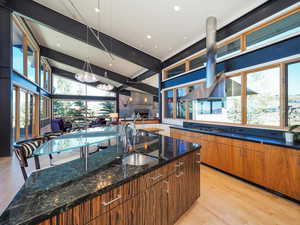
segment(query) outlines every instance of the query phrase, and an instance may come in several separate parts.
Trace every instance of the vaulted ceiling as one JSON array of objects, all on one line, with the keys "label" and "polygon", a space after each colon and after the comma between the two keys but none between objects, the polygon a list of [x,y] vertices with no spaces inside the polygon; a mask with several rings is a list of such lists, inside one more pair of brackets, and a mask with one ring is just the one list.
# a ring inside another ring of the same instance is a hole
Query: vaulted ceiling
[{"label": "vaulted ceiling", "polygon": [[[141,51],[152,57],[163,61],[196,42],[205,37],[205,21],[208,16],[216,16],[218,20],[218,28],[222,27],[262,4],[268,0],[212,0],[208,2],[196,0],[185,1],[181,0],[150,0],[90,0],[86,1],[80,0],[33,0],[36,2],[81,23],[85,23],[97,30],[132,47]],[[95,65],[132,79],[148,70],[148,69],[126,58],[113,55],[113,59],[107,56],[107,53],[99,48],[89,45],[84,42],[36,21],[26,19],[29,26],[40,45],[73,57],[82,60],[88,57],[91,63]],[[79,69],[51,59],[50,64],[55,67],[76,73]],[[142,82],[152,86],[157,87],[157,74]],[[106,82],[118,87],[123,84],[107,78],[101,78],[101,82]],[[71,3],[78,9],[82,17],[73,8]],[[112,50],[110,45],[107,45],[108,50]]]}]

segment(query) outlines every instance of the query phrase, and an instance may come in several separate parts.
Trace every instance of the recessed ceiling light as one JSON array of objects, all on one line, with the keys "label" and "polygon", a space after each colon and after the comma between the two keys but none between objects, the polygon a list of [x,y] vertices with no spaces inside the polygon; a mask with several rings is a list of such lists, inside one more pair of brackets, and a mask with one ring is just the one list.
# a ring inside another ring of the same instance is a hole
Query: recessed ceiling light
[{"label": "recessed ceiling light", "polygon": [[61,44],[59,43],[57,43],[57,47],[61,47]]},{"label": "recessed ceiling light", "polygon": [[150,39],[153,37],[151,35],[147,35],[147,38]]},{"label": "recessed ceiling light", "polygon": [[112,63],[109,63],[109,67],[112,67]]},{"label": "recessed ceiling light", "polygon": [[176,5],[172,8],[175,9],[173,10],[177,12],[181,10],[180,6]]},{"label": "recessed ceiling light", "polygon": [[156,46],[155,44],[155,48],[158,48],[157,44]]},{"label": "recessed ceiling light", "polygon": [[100,9],[99,8],[95,8],[95,12],[99,13],[100,11]]}]

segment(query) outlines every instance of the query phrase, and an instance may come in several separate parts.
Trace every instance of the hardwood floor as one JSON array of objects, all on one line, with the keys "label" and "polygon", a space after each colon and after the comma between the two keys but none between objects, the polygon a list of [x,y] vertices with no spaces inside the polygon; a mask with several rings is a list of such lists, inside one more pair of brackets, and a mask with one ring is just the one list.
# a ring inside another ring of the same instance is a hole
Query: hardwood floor
[{"label": "hardwood floor", "polygon": [[[227,175],[205,166],[201,166],[201,196],[193,206],[179,220],[175,225],[266,225],[300,225],[300,205],[276,196],[263,190],[243,182]],[[21,175],[17,160],[14,158],[0,158],[0,214],[8,204],[15,194],[23,184],[23,179]],[[45,167],[49,165],[49,158],[41,158],[41,165]],[[29,167],[34,168],[32,164]]]},{"label": "hardwood floor", "polygon": [[189,211],[187,211],[176,224],[177,225],[253,225],[300,225],[300,205],[297,204],[267,192],[261,189],[210,168],[205,166],[201,166],[201,196]]}]

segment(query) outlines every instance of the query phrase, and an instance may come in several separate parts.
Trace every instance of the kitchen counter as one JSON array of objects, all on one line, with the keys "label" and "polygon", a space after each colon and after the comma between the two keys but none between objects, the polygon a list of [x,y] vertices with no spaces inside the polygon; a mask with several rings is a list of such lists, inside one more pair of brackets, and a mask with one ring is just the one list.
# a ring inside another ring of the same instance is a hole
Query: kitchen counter
[{"label": "kitchen counter", "polygon": [[39,223],[53,215],[60,213],[86,200],[102,194],[125,183],[137,178],[177,159],[189,153],[200,149],[199,145],[144,131],[140,131],[135,144],[131,150],[135,152],[142,153],[153,157],[153,161],[146,165],[140,166],[133,166],[126,164],[122,159],[133,152],[124,152],[124,147],[120,142],[118,137],[114,145],[109,146],[108,148],[93,154],[88,157],[88,168],[86,169],[85,160],[81,158],[68,162],[64,164],[33,172],[9,205],[0,217],[0,225],[31,224],[35,224]]},{"label": "kitchen counter", "polygon": [[267,144],[272,145],[284,147],[291,148],[298,150],[300,150],[300,143],[298,143],[290,144],[286,143],[284,139],[272,138],[263,137],[257,136],[239,134],[219,131],[211,131],[203,130],[195,128],[192,128],[180,126],[170,126],[170,128],[179,129],[189,131],[206,134],[214,135],[224,137],[228,137],[230,138],[242,140],[254,142],[263,144]]}]

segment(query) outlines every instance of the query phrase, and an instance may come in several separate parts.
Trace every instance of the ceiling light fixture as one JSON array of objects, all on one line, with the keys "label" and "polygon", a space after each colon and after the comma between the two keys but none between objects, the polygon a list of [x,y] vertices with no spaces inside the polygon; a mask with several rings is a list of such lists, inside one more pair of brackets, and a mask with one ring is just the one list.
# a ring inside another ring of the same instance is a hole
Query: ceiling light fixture
[{"label": "ceiling light fixture", "polygon": [[100,12],[100,9],[99,8],[95,8],[95,12],[98,13]]},{"label": "ceiling light fixture", "polygon": [[93,74],[93,72],[90,64],[88,60],[88,58],[84,63],[83,70],[75,74],[75,78],[79,81],[85,83],[93,83],[99,81],[99,79],[97,75]]},{"label": "ceiling light fixture", "polygon": [[176,5],[172,8],[175,9],[173,10],[177,12],[181,10],[180,6]]},{"label": "ceiling light fixture", "polygon": [[147,39],[151,39],[153,37],[151,35],[147,35]]},{"label": "ceiling light fixture", "polygon": [[98,83],[97,88],[105,91],[110,91],[114,89],[114,86],[113,86],[109,84],[99,84]]}]

